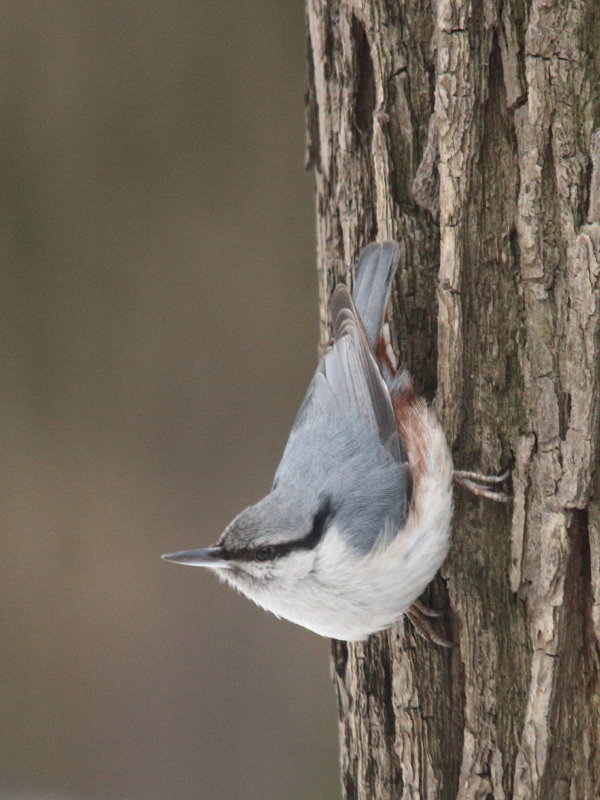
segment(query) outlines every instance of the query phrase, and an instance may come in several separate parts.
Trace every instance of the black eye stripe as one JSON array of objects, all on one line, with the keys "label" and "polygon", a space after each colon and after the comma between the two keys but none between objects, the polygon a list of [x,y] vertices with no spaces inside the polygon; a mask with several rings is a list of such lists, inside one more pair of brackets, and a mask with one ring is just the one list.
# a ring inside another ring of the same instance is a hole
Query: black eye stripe
[{"label": "black eye stripe", "polygon": [[[300,539],[271,545],[263,545],[256,548],[242,548],[234,550],[223,550],[223,557],[227,559],[233,559],[237,561],[270,560],[286,555],[295,550],[307,550],[314,549],[321,540],[335,513],[332,507],[330,498],[326,497],[314,516],[310,532]],[[257,552],[268,548],[272,551],[268,559],[257,558]]]},{"label": "black eye stripe", "polygon": [[314,517],[311,530],[304,538],[288,543],[289,549],[313,549],[319,542],[322,538],[328,525],[333,517],[335,512],[332,509],[330,497],[326,497]]}]

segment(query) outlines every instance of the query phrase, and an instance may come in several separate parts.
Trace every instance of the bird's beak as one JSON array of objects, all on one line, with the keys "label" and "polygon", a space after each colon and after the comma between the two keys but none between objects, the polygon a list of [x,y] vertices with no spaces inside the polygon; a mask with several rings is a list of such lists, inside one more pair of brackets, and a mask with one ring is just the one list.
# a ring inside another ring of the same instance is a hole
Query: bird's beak
[{"label": "bird's beak", "polygon": [[217,545],[203,549],[191,550],[162,555],[162,559],[176,563],[216,569],[223,568],[230,568],[230,563],[224,557],[223,549]]}]

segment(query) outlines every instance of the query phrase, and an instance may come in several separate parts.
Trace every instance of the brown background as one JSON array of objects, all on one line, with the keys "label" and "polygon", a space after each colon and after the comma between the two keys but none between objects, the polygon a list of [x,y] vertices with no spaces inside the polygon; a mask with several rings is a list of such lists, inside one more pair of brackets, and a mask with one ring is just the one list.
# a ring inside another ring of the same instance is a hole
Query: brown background
[{"label": "brown background", "polygon": [[159,553],[212,543],[232,516],[266,490],[315,362],[317,311],[314,259],[312,178],[303,172],[304,23],[302,5],[271,0],[202,2],[20,2],[3,3],[0,15],[1,140],[0,223],[2,374],[1,482],[2,572],[0,591],[2,642],[0,784],[1,798],[107,798],[114,800],[317,798],[337,796],[336,729],[326,641],[266,615],[201,571],[161,563]]}]

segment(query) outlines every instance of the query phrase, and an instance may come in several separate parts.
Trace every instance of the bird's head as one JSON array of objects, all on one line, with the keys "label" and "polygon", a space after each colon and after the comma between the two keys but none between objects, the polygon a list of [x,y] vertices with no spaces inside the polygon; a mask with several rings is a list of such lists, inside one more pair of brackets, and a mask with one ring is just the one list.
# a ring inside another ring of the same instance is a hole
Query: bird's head
[{"label": "bird's head", "polygon": [[291,590],[313,570],[323,544],[326,532],[335,514],[330,498],[322,497],[312,504],[303,500],[290,503],[281,492],[274,491],[258,503],[245,509],[229,524],[216,545],[207,548],[167,554],[162,558],[177,563],[205,567],[216,571],[220,577],[264,605],[265,601],[255,596],[257,592],[268,591],[270,587],[279,591],[286,587]]}]

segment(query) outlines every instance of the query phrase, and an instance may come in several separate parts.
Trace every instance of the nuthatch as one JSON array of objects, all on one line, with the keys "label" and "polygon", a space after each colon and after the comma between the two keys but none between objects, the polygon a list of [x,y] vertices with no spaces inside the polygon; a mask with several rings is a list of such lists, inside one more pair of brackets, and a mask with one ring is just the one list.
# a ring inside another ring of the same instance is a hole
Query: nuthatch
[{"label": "nuthatch", "polygon": [[[352,298],[345,285],[338,285],[330,299],[334,339],[323,355],[293,425],[269,495],[241,512],[228,526],[215,546],[162,556],[169,561],[208,568],[265,609],[329,638],[353,641],[390,627],[407,612],[419,629],[441,644],[448,643],[432,634],[425,618],[429,610],[416,602],[445,559],[450,543],[453,470],[451,455],[439,422],[424,400],[415,395],[410,374],[404,369],[396,370],[392,352],[382,332],[386,306],[401,252],[395,241],[368,245],[360,256]],[[458,473],[460,482],[494,499],[507,498],[473,484],[474,479],[489,483],[503,481],[472,473]]]}]

